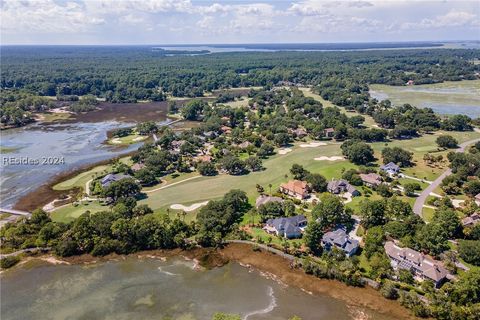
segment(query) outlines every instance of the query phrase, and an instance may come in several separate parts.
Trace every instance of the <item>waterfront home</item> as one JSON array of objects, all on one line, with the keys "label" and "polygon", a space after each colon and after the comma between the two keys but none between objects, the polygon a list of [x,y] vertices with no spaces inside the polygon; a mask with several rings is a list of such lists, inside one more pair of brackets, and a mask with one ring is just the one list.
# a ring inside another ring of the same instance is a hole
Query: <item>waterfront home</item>
[{"label": "waterfront home", "polygon": [[296,238],[300,238],[304,230],[307,225],[307,221],[304,215],[298,215],[291,217],[284,217],[272,219],[268,219],[263,229],[268,233],[272,234],[276,234],[277,236],[284,237],[288,239]]},{"label": "waterfront home", "polygon": [[125,179],[132,178],[132,176],[123,174],[108,174],[101,180],[101,184],[103,188],[108,187],[111,183]]},{"label": "waterfront home", "polygon": [[347,181],[342,179],[338,180],[333,179],[329,182],[328,183],[327,187],[327,191],[334,194],[349,193],[353,196],[359,196],[360,192],[353,186],[348,182]]},{"label": "waterfront home", "polygon": [[257,208],[262,205],[264,205],[271,202],[280,202],[280,203],[284,201],[282,198],[273,196],[261,195],[256,199],[256,208]]},{"label": "waterfront home", "polygon": [[370,187],[375,187],[381,184],[382,183],[382,179],[378,174],[374,173],[369,173],[367,174],[360,174],[360,177],[364,184]]},{"label": "waterfront home", "polygon": [[335,247],[343,251],[346,255],[346,256],[350,257],[356,253],[358,249],[359,245],[358,241],[350,238],[344,229],[339,228],[339,229],[325,233],[322,238],[321,243],[325,250],[330,251],[334,247]]},{"label": "waterfront home", "polygon": [[292,180],[288,182],[280,185],[280,192],[281,192],[292,197],[302,200],[308,197],[309,195],[309,191],[307,183],[303,181],[297,180]]},{"label": "waterfront home", "polygon": [[462,225],[465,227],[470,227],[475,226],[475,225],[480,223],[480,215],[479,213],[475,213],[471,215],[462,219]]},{"label": "waterfront home", "polygon": [[416,278],[420,280],[432,280],[437,288],[445,281],[448,273],[441,263],[430,258],[419,252],[409,248],[402,248],[398,246],[392,241],[387,241],[384,246],[386,254],[390,258],[392,267],[397,270],[400,269],[410,270]]},{"label": "waterfront home", "polygon": [[390,175],[394,175],[399,173],[400,172],[400,168],[399,166],[392,162],[389,163],[381,166],[380,169]]}]

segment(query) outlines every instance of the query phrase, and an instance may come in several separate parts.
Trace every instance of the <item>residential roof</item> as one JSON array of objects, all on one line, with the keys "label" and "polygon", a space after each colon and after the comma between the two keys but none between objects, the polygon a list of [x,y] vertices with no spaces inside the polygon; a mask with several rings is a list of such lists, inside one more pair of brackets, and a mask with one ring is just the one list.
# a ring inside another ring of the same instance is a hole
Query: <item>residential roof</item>
[{"label": "residential roof", "polygon": [[136,163],[132,165],[131,168],[134,171],[138,171],[144,168],[145,166],[145,164],[141,163]]},{"label": "residential roof", "polygon": [[340,248],[346,252],[350,252],[355,249],[359,247],[359,243],[356,239],[351,239],[343,229],[336,229],[338,230],[331,231],[324,234],[322,238],[322,242],[330,244]]},{"label": "residential roof", "polygon": [[387,163],[389,164],[383,165],[381,166],[380,169],[386,171],[391,171],[391,170],[395,171],[399,171],[400,169],[400,167],[394,163],[392,162]]},{"label": "residential roof", "polygon": [[307,183],[303,181],[297,180],[292,180],[288,182],[281,185],[280,187],[296,194],[300,194],[302,195],[308,192],[308,190]]},{"label": "residential roof", "polygon": [[327,189],[330,192],[337,193],[344,192],[348,192],[352,194],[359,191],[347,181],[342,179],[339,180],[332,180],[328,182]]},{"label": "residential roof", "polygon": [[277,230],[278,232],[282,232],[283,231],[286,235],[294,233],[299,233],[301,232],[300,225],[306,223],[307,221],[304,215],[298,215],[297,216],[289,217],[284,217],[272,219],[268,219],[266,223],[266,224],[271,226]]},{"label": "residential roof", "polygon": [[120,180],[128,178],[132,178],[132,176],[123,174],[107,174],[106,176],[102,178],[101,183],[102,187],[106,187],[112,183]]},{"label": "residential roof", "polygon": [[476,196],[475,194],[475,199],[478,200],[480,200],[480,194],[479,192]]},{"label": "residential roof", "polygon": [[475,225],[479,223],[480,223],[480,215],[479,213],[475,213],[471,215],[462,219],[462,225],[464,226],[468,226]]},{"label": "residential roof", "polygon": [[336,130],[333,128],[327,128],[323,130],[327,133],[332,133]]},{"label": "residential roof", "polygon": [[377,185],[381,184],[382,180],[380,176],[378,174],[374,173],[370,173],[366,174],[360,174],[360,176],[361,180],[365,182],[373,185]]},{"label": "residential roof", "polygon": [[208,155],[200,155],[195,157],[195,161],[200,162],[211,162],[212,160],[212,156]]},{"label": "residential roof", "polygon": [[282,198],[278,197],[262,195],[260,195],[256,200],[256,205],[257,209],[260,205],[263,205],[270,202],[282,202],[284,201]]},{"label": "residential roof", "polygon": [[303,136],[307,135],[307,131],[305,129],[301,128],[298,128],[292,131],[292,132],[296,134],[298,136]]},{"label": "residential roof", "polygon": [[434,260],[426,256],[419,252],[409,248],[402,248],[398,246],[392,241],[387,241],[384,246],[386,253],[389,257],[398,261],[398,267],[404,269],[408,269],[415,268],[419,272],[425,277],[437,282],[441,280],[446,277],[448,273],[441,263]]},{"label": "residential roof", "polygon": [[238,147],[242,149],[246,148],[252,144],[252,143],[248,141],[245,141],[243,142],[239,144],[238,143]]}]

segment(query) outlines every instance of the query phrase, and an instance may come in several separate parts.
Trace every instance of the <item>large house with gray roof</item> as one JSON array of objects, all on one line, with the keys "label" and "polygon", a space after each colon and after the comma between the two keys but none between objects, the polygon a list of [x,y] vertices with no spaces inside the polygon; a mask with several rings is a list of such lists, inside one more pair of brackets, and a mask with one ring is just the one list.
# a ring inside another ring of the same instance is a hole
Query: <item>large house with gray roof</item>
[{"label": "large house with gray roof", "polygon": [[341,179],[339,180],[333,180],[329,181],[327,187],[327,191],[334,194],[349,193],[353,196],[359,196],[360,192],[353,186],[348,182],[345,180]]},{"label": "large house with gray roof", "polygon": [[298,238],[302,236],[304,230],[307,225],[307,219],[302,215],[299,215],[291,217],[284,217],[272,219],[268,219],[263,229],[268,233],[287,238],[287,239]]},{"label": "large house with gray roof", "polygon": [[107,174],[107,175],[101,179],[101,184],[103,188],[104,188],[108,187],[111,183],[122,180],[123,179],[132,178],[132,176],[123,174],[111,174]]},{"label": "large house with gray roof", "polygon": [[400,171],[400,167],[394,163],[392,162],[389,163],[381,166],[380,169],[381,170],[385,172],[391,176],[399,173]]},{"label": "large house with gray roof", "polygon": [[403,269],[411,271],[416,277],[422,280],[426,279],[434,282],[435,287],[439,287],[447,277],[448,273],[441,263],[430,258],[415,250],[408,248],[404,248],[397,246],[393,241],[387,241],[384,246],[386,253],[391,260],[391,264],[394,269]]},{"label": "large house with gray roof", "polygon": [[344,229],[339,229],[325,233],[322,238],[321,243],[325,250],[329,251],[335,247],[345,252],[346,256],[350,257],[356,253],[358,249],[359,245],[358,241],[350,238]]}]

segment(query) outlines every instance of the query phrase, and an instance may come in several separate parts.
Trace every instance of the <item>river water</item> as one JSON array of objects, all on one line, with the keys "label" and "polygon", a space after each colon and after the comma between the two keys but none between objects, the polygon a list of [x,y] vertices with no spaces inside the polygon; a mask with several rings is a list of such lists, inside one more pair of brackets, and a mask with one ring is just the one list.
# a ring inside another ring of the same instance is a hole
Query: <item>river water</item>
[{"label": "river water", "polygon": [[303,320],[392,319],[362,308],[348,306],[344,302],[325,296],[315,296],[274,281],[256,271],[249,270],[235,263],[211,270],[195,270],[193,262],[178,258],[163,261],[159,259],[129,257],[120,261],[112,261],[91,265],[44,265],[32,267],[19,267],[1,274],[1,320],[55,319],[158,319],[207,320],[216,312],[232,313],[241,315],[242,319],[257,320],[265,319],[284,320],[298,314]]},{"label": "river water", "polygon": [[99,161],[111,158],[138,148],[139,144],[131,145],[127,147],[116,147],[102,144],[107,137],[107,131],[127,124],[114,121],[106,121],[97,123],[81,123],[46,125],[35,124],[25,127],[7,130],[1,133],[1,146],[5,148],[14,148],[14,152],[2,153],[0,165],[1,174],[0,187],[0,202],[2,207],[12,207],[19,198],[41,186],[57,174]]}]

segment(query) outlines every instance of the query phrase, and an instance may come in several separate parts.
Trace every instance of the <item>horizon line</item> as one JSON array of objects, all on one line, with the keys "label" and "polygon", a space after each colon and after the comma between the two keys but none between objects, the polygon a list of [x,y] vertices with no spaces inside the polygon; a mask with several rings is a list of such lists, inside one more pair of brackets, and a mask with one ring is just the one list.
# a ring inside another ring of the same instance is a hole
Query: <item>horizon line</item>
[{"label": "horizon line", "polygon": [[480,43],[480,39],[459,39],[455,40],[412,40],[390,41],[353,41],[331,42],[253,42],[247,43],[243,42],[233,43],[235,42],[215,43],[145,43],[131,44],[133,43],[103,44],[72,44],[68,43],[62,44],[46,44],[8,43],[6,44],[0,43],[0,46],[207,46],[230,45],[279,45],[320,44],[384,44],[419,43],[441,43],[464,42],[473,42]]}]

